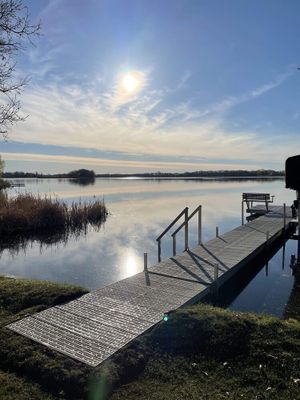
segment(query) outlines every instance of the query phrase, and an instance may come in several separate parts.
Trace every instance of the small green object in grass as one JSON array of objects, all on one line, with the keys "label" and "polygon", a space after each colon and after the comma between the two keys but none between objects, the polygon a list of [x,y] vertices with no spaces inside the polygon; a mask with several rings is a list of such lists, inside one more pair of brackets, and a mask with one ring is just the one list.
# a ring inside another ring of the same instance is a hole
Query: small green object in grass
[{"label": "small green object in grass", "polygon": [[169,315],[168,314],[164,314],[163,319],[163,321],[167,322],[169,319]]}]

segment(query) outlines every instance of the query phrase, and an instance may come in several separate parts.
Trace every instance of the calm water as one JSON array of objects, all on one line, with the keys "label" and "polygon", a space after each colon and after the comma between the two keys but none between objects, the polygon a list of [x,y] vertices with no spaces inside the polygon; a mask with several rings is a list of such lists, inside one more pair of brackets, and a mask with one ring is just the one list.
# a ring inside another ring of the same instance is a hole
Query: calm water
[{"label": "calm water", "polygon": [[[56,196],[68,202],[76,201],[80,199],[103,198],[111,214],[102,228],[98,232],[90,230],[87,235],[72,239],[67,242],[48,246],[33,242],[20,251],[4,250],[0,257],[0,273],[14,276],[65,282],[79,285],[92,289],[101,287],[139,272],[143,269],[143,253],[148,251],[150,264],[155,263],[157,259],[157,249],[155,239],[181,210],[187,205],[191,211],[201,203],[203,207],[203,240],[208,240],[215,235],[215,226],[219,226],[220,234],[241,224],[241,193],[246,191],[251,192],[268,192],[275,195],[275,204],[291,204],[295,196],[294,192],[285,189],[283,180],[271,181],[241,180],[225,181],[118,179],[103,179],[97,178],[95,183],[87,186],[80,186],[65,180],[46,179],[42,180],[29,179],[23,180],[25,187],[11,189],[9,193],[13,195],[25,191]],[[293,280],[288,265],[290,254],[294,252],[295,242],[288,242],[285,250],[286,266],[283,270],[281,249],[269,263],[267,276],[263,268],[241,293],[232,301],[230,308],[237,309],[261,311],[281,315],[293,285]],[[165,237],[163,245],[163,257],[171,255],[171,238]],[[190,247],[197,244],[196,227],[195,222],[191,224]],[[183,242],[178,235],[178,250],[183,249]]]}]

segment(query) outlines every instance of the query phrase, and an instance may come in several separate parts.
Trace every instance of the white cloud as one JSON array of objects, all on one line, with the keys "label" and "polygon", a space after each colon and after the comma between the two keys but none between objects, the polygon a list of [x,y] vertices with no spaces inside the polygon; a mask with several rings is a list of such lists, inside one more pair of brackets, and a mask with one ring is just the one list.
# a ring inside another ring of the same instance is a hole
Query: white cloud
[{"label": "white cloud", "polygon": [[164,102],[172,93],[166,90],[154,90],[148,87],[149,72],[143,71],[142,89],[133,96],[126,98],[120,96],[119,87],[115,85],[103,92],[103,85],[97,81],[91,86],[67,85],[62,82],[52,83],[45,86],[31,86],[23,96],[23,110],[30,115],[26,122],[16,126],[10,136],[12,140],[36,143],[84,148],[92,148],[104,151],[114,151],[161,156],[195,157],[208,159],[237,160],[244,160],[246,165],[249,159],[259,162],[274,162],[274,155],[285,157],[280,142],[276,143],[276,138],[270,139],[257,135],[253,132],[229,132],[224,129],[222,124],[224,113],[239,103],[251,100],[279,85],[288,77],[290,73],[283,74],[272,82],[255,89],[239,97],[230,97],[205,110],[193,109],[188,102],[169,107],[161,107]]}]

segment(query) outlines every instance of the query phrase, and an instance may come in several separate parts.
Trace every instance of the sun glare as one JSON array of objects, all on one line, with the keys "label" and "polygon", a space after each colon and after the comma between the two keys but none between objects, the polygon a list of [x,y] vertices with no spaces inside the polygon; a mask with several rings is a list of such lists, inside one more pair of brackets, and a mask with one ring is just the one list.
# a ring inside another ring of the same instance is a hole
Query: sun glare
[{"label": "sun glare", "polygon": [[129,73],[125,75],[122,80],[122,85],[125,90],[129,93],[131,93],[137,90],[140,84],[140,82],[138,78],[134,75]]}]

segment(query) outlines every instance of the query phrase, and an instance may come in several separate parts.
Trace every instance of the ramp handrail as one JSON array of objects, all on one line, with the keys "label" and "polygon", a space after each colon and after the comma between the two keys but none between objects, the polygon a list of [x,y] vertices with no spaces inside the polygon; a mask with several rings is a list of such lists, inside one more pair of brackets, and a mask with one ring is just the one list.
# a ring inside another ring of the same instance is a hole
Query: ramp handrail
[{"label": "ramp handrail", "polygon": [[[176,254],[176,235],[197,212],[198,214],[198,244],[200,245],[202,242],[202,231],[201,227],[202,223],[202,205],[200,205],[188,216],[187,221],[185,221],[172,233],[173,243],[173,256],[177,255]],[[188,248],[188,243],[187,246]]]},{"label": "ramp handrail", "polygon": [[185,250],[189,249],[188,248],[188,207],[185,207],[181,212],[168,226],[157,238],[156,240],[158,243],[158,262],[161,262],[161,240],[164,235],[169,231],[180,218],[184,215],[185,221],[184,223],[185,227]]}]

